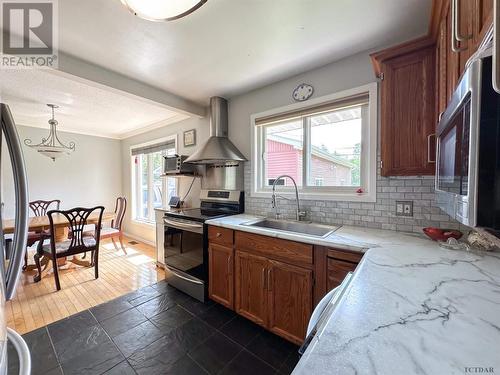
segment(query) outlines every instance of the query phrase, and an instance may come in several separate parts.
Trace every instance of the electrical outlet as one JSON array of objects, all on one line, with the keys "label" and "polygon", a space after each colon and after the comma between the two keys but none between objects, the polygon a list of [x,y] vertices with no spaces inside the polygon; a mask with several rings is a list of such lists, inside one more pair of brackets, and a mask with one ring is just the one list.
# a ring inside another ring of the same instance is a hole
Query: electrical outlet
[{"label": "electrical outlet", "polygon": [[411,201],[396,201],[396,216],[412,217],[413,215],[413,202]]}]

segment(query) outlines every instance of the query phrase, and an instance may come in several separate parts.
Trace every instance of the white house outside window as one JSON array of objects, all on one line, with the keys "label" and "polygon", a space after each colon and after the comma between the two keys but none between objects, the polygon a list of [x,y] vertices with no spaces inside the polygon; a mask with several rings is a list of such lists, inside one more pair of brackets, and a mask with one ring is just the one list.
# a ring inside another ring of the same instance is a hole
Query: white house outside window
[{"label": "white house outside window", "polygon": [[132,214],[134,220],[146,222],[154,222],[154,209],[166,205],[172,195],[176,194],[177,184],[175,178],[166,178],[161,176],[163,172],[163,160],[164,156],[170,156],[176,154],[176,149],[175,138],[169,138],[161,142],[150,144],[136,146],[131,148],[132,178]]},{"label": "white house outside window", "polygon": [[[298,185],[302,199],[317,199],[375,201],[376,159],[376,117],[377,97],[376,83],[332,95],[285,107],[252,116],[252,122],[255,126],[254,133],[252,169],[252,195],[257,196],[268,196],[273,183],[279,175],[286,174],[292,176]],[[280,192],[291,192],[292,184],[289,179],[280,180]]]}]

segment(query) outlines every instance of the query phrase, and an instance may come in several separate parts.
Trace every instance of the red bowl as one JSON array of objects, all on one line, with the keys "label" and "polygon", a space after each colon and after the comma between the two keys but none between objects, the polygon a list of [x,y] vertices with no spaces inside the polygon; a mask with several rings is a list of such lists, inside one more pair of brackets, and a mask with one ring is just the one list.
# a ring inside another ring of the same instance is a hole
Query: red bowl
[{"label": "red bowl", "polygon": [[461,238],[463,234],[459,231],[457,230],[447,229],[443,229],[431,227],[427,227],[429,228],[424,228],[423,231],[428,237],[435,241],[447,241],[448,238],[453,238],[457,239],[457,240]]}]

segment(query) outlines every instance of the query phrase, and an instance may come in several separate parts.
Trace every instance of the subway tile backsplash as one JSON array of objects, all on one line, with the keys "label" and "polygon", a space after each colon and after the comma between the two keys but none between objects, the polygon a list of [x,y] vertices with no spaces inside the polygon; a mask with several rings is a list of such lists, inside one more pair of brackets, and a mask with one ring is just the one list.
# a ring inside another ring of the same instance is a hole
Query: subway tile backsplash
[{"label": "subway tile backsplash", "polygon": [[[442,211],[435,205],[434,182],[434,177],[430,176],[416,177],[382,177],[379,169],[377,177],[377,201],[373,203],[366,203],[354,202],[301,200],[301,209],[307,212],[307,219],[315,222],[334,225],[351,225],[382,229],[421,233],[422,228],[429,226],[460,230],[466,234],[470,229],[456,221]],[[274,213],[270,199],[251,197],[251,167],[249,162],[245,164],[245,211],[250,214],[272,217]],[[285,218],[294,219],[295,215],[296,204],[294,199],[289,201],[278,198],[279,210]],[[396,201],[413,201],[413,217],[406,217],[396,215]]]}]

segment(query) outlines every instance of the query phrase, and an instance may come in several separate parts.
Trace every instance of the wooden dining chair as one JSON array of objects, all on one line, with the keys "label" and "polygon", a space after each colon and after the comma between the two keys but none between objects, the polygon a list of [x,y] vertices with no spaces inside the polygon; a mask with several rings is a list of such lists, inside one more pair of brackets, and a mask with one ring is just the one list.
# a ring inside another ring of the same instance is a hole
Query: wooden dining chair
[{"label": "wooden dining chair", "polygon": [[[37,200],[29,202],[29,207],[34,216],[46,216],[47,212],[51,206],[57,210],[59,210],[61,201],[57,199],[53,200]],[[43,231],[28,231],[27,247],[30,247],[42,239]],[[28,252],[26,248],[24,258],[24,264],[22,268],[25,271],[28,267]],[[45,234],[48,235],[48,231],[45,231]]]},{"label": "wooden dining chair", "polygon": [[[52,260],[57,291],[61,289],[60,285],[57,259],[79,254],[87,252],[91,252],[93,261],[92,264],[95,269],[95,278],[98,279],[98,260],[100,233],[104,206],[97,206],[92,208],[85,208],[79,207],[67,210],[52,210],[47,212],[50,225],[50,242],[44,241],[40,241],[37,253],[35,256],[35,261],[39,274],[41,274],[41,269],[40,256],[46,256]],[[59,242],[55,242],[55,229],[53,216],[58,214],[66,217],[71,235],[69,239]],[[94,211],[98,211],[99,216],[95,226],[95,234],[91,237],[86,237],[83,235],[85,225],[87,225],[87,219]]]},{"label": "wooden dining chair", "polygon": [[[119,197],[116,199],[115,210],[115,218],[111,222],[111,226],[101,228],[100,235],[100,239],[111,239],[116,250],[119,250],[115,241],[116,238],[119,241],[121,248],[125,254],[127,254],[125,246],[123,244],[123,238],[122,225],[123,221],[126,211],[127,205],[127,201],[125,197]],[[94,231],[86,231],[83,236],[94,236]]]}]

